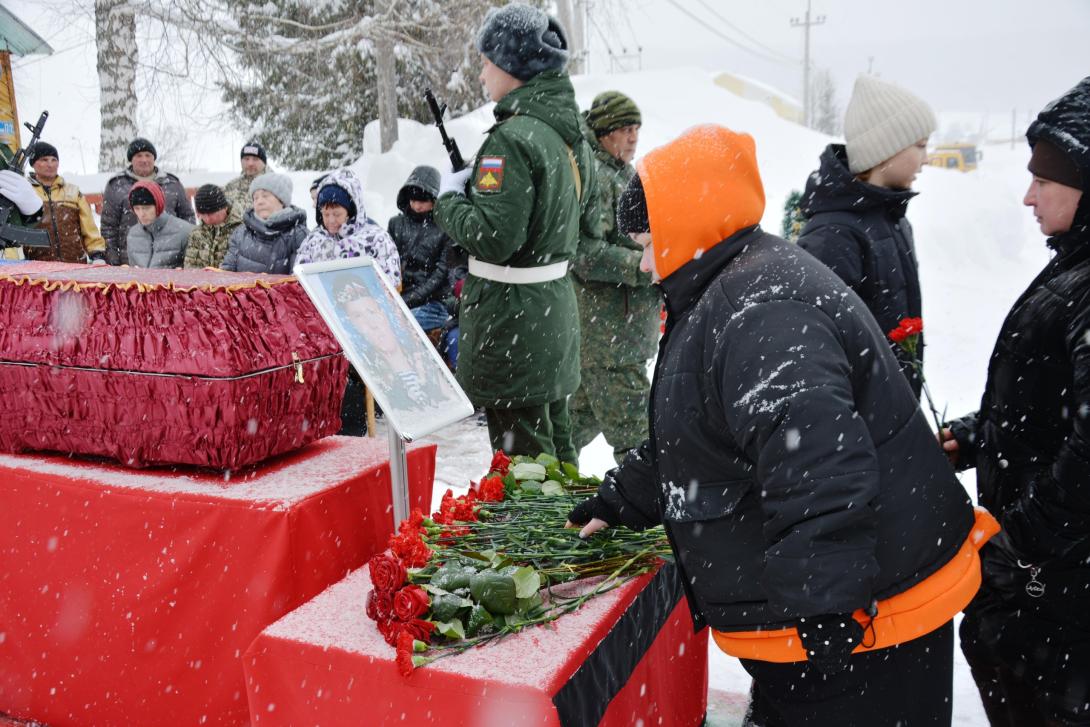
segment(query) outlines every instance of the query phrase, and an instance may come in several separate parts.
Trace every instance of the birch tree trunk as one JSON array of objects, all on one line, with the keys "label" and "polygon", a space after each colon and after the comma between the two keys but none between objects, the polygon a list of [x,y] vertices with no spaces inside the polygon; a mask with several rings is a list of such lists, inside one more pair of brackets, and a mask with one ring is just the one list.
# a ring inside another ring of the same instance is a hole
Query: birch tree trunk
[{"label": "birch tree trunk", "polygon": [[[376,84],[378,113],[380,126],[381,152],[389,151],[398,139],[397,116],[397,86],[398,82],[393,42],[383,33],[375,44]],[[376,15],[383,15],[390,7],[390,0],[377,0],[376,5]]]},{"label": "birch tree trunk", "polygon": [[136,117],[137,103],[135,86],[137,57],[136,26],[134,13],[124,0],[95,0],[95,13],[97,61],[100,89],[100,143],[99,172],[105,172],[123,169],[127,163],[126,154],[128,145],[137,133]]}]

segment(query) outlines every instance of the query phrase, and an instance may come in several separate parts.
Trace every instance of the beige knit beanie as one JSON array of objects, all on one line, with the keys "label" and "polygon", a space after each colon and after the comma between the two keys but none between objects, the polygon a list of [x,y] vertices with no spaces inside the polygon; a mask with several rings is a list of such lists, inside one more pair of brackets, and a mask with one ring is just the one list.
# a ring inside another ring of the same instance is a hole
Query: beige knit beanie
[{"label": "beige knit beanie", "polygon": [[868,170],[932,134],[937,125],[933,111],[923,100],[904,89],[873,76],[859,75],[845,113],[844,130],[850,170],[854,175]]}]

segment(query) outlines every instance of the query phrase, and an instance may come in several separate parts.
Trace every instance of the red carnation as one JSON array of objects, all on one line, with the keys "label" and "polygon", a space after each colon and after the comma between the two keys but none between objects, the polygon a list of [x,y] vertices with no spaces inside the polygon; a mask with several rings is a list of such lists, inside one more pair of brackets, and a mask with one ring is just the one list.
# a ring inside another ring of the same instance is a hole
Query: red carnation
[{"label": "red carnation", "polygon": [[409,517],[401,522],[399,526],[399,533],[408,533],[417,534],[422,533],[426,530],[423,525],[424,515],[419,509],[413,509]]},{"label": "red carnation", "polygon": [[922,318],[916,317],[909,317],[901,320],[899,326],[901,328],[905,331],[906,335],[912,335],[922,333],[923,329],[923,323]]},{"label": "red carnation", "polygon": [[430,597],[420,586],[411,585],[403,588],[394,595],[393,604],[394,614],[399,621],[408,622],[425,614],[430,606]]},{"label": "red carnation", "polygon": [[499,502],[504,500],[505,494],[504,484],[501,476],[497,475],[489,475],[482,480],[477,488],[479,500],[486,502]]},{"label": "red carnation", "polygon": [[502,450],[497,450],[492,459],[490,466],[490,472],[498,473],[501,477],[508,474],[512,461],[510,457]]},{"label": "red carnation", "polygon": [[421,567],[427,564],[432,552],[422,540],[418,533],[405,533],[393,536],[389,540],[389,546],[393,553],[408,567]]},{"label": "red carnation", "polygon": [[401,631],[396,640],[396,662],[398,670],[402,676],[410,676],[414,668],[413,659],[414,648],[412,635],[405,631]]},{"label": "red carnation", "polygon": [[383,620],[377,622],[377,627],[387,644],[391,646],[395,646],[398,635],[401,631],[402,627],[401,623],[394,620]]},{"label": "red carnation", "polygon": [[373,590],[368,593],[366,604],[366,613],[373,620],[378,621],[389,620],[393,614],[393,594],[391,591]]},{"label": "red carnation", "polygon": [[372,557],[368,564],[373,585],[377,590],[391,592],[398,590],[407,581],[407,572],[405,567],[398,559],[384,553]]},{"label": "red carnation", "polygon": [[889,332],[887,335],[892,341],[899,344],[904,342],[909,334],[902,327],[897,327]]}]

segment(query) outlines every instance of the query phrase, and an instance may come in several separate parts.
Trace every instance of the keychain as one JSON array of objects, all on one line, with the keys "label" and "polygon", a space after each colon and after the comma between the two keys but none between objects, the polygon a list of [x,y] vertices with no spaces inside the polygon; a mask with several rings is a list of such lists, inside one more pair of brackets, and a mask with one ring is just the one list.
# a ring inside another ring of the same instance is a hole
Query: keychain
[{"label": "keychain", "polygon": [[1029,569],[1030,573],[1030,581],[1025,585],[1025,589],[1028,595],[1035,598],[1043,597],[1045,588],[1043,583],[1036,578],[1040,572],[1040,567],[1030,564],[1025,564],[1019,559],[1016,564],[1023,569]]}]

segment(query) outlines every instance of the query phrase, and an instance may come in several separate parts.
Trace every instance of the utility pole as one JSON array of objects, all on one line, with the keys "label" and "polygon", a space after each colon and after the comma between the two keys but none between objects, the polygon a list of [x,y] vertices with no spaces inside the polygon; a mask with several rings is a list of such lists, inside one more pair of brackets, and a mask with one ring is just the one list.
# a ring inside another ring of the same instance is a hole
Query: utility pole
[{"label": "utility pole", "polygon": [[823,24],[827,16],[821,15],[811,18],[811,0],[807,0],[807,7],[804,19],[792,18],[790,21],[791,27],[802,27],[804,32],[803,84],[803,106],[804,124],[808,129],[811,125],[810,90],[810,27]]}]

